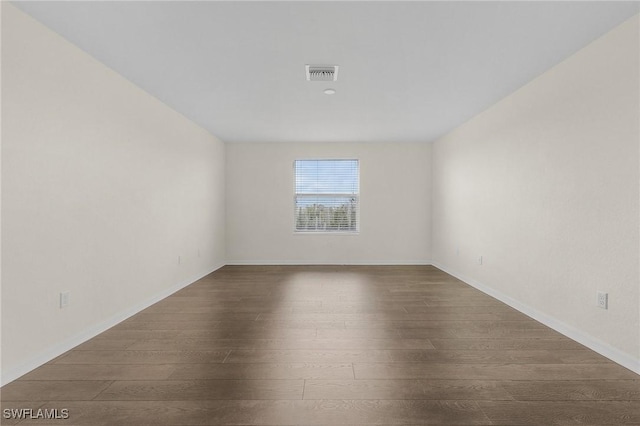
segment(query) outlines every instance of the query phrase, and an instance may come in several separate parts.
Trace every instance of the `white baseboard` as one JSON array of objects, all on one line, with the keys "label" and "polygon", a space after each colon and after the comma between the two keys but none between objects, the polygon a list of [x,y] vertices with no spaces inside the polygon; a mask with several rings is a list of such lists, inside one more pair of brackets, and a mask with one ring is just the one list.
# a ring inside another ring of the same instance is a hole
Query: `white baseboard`
[{"label": "white baseboard", "polygon": [[640,359],[634,357],[584,332],[553,317],[500,292],[487,285],[465,276],[437,262],[432,262],[433,266],[455,277],[488,295],[497,299],[528,316],[579,343],[589,348],[628,369],[640,375]]},{"label": "white baseboard", "polygon": [[82,331],[44,350],[18,365],[14,366],[2,371],[0,379],[0,386],[3,386],[18,378],[88,340],[94,337],[119,323],[187,286],[222,267],[225,264],[219,264],[209,271],[201,275],[176,284],[108,318],[96,324],[91,325]]},{"label": "white baseboard", "polygon": [[395,261],[350,261],[346,262],[326,261],[294,261],[254,260],[228,261],[225,265],[240,266],[246,266],[250,265],[261,266],[295,266],[308,265],[313,266],[317,265],[346,266],[403,266],[419,265],[420,266],[431,265],[431,261],[426,261],[423,259],[410,261],[403,260]]}]

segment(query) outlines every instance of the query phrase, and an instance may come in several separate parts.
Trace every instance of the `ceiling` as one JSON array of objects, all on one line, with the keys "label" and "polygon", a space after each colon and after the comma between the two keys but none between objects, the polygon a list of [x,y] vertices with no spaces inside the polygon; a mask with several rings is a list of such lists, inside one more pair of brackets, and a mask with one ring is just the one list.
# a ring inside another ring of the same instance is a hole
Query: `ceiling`
[{"label": "ceiling", "polygon": [[[138,2],[45,2],[13,2],[19,7],[85,51],[226,142],[427,142],[443,135],[523,85],[639,11],[640,2],[271,2],[154,1]],[[308,82],[305,78],[305,64],[336,64],[340,66],[337,82]],[[322,93],[326,87],[338,91],[333,96]]]}]

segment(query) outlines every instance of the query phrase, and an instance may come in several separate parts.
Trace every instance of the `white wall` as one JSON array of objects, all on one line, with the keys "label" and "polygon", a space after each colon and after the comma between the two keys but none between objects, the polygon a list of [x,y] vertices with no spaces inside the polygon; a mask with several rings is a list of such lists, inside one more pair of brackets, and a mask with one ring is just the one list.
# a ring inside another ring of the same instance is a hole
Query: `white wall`
[{"label": "white wall", "polygon": [[[227,261],[231,264],[424,264],[430,262],[430,144],[379,144],[351,143],[347,144],[329,143],[321,144],[268,143],[264,144],[228,144],[226,151],[227,164],[226,187],[227,221]],[[360,233],[356,235],[342,235],[294,234],[294,218],[293,197],[294,185],[293,160],[311,158],[356,158],[360,160]]]},{"label": "white wall", "polygon": [[[637,15],[435,143],[433,147],[433,254],[434,264],[495,295],[617,361],[640,372],[639,175],[640,108],[639,103],[639,28]],[[609,292],[610,310],[596,308],[597,290]],[[483,255],[483,265],[476,262]]]},{"label": "white wall", "polygon": [[[200,128],[7,3],[3,1],[2,26],[2,378],[3,384],[160,298],[224,264],[224,145]],[[70,306],[59,309],[59,292],[70,291]]]}]

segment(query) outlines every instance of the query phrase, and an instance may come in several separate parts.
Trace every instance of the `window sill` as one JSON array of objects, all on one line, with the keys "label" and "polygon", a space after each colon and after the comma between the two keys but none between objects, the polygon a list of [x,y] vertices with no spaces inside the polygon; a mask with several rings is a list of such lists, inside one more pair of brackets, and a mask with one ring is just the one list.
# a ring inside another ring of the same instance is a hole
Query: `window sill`
[{"label": "window sill", "polygon": [[358,236],[360,233],[360,231],[294,231],[293,234],[296,235],[312,235],[333,236],[331,235],[340,236]]}]

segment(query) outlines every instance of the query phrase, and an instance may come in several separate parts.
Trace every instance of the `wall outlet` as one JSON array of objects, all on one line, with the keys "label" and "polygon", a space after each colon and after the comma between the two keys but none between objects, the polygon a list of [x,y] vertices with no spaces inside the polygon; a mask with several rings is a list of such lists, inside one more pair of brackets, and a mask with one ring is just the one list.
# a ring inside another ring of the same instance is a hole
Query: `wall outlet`
[{"label": "wall outlet", "polygon": [[181,256],[178,256],[178,264],[181,264]]},{"label": "wall outlet", "polygon": [[69,292],[61,292],[59,295],[59,305],[60,309],[67,307],[69,304],[70,299]]},{"label": "wall outlet", "polygon": [[483,256],[479,256],[478,259],[478,264],[481,265],[483,264]]},{"label": "wall outlet", "polygon": [[597,294],[597,306],[600,308],[604,309],[608,309],[608,293],[598,291]]}]

